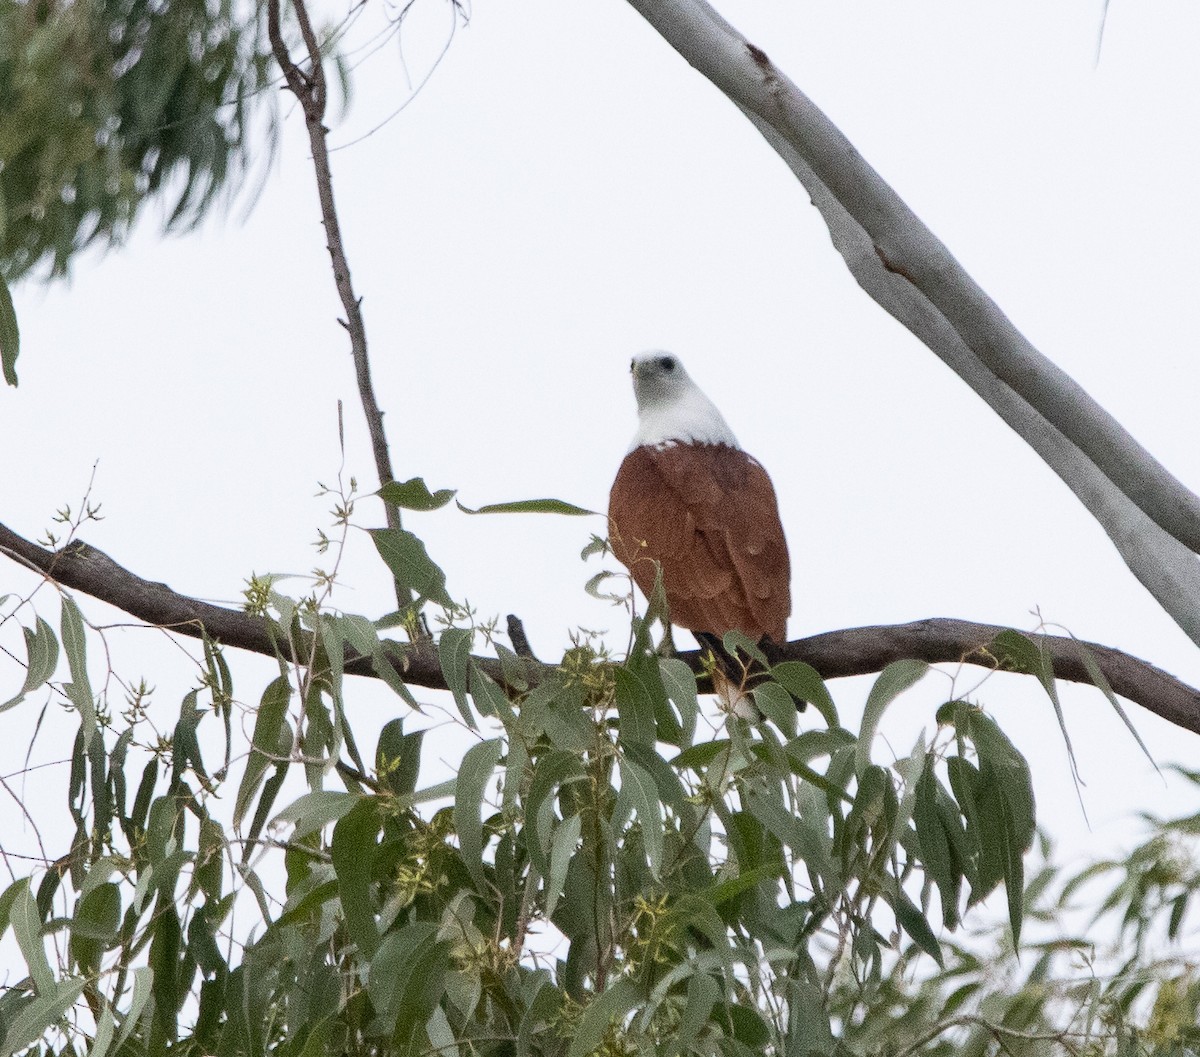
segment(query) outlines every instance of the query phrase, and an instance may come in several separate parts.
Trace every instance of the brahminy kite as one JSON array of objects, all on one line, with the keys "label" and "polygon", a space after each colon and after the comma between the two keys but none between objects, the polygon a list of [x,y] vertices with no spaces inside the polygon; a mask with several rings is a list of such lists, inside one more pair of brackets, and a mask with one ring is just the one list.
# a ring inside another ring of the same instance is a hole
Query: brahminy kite
[{"label": "brahminy kite", "polygon": [[660,350],[634,356],[631,369],[639,417],[638,428],[609,495],[609,531],[611,547],[644,594],[651,596],[659,568],[671,623],[695,632],[702,642],[735,630],[758,642],[766,638],[779,647],[786,642],[786,622],[791,610],[789,557],[773,484],[761,464],[743,450],[717,408],[690,377],[677,356]]}]

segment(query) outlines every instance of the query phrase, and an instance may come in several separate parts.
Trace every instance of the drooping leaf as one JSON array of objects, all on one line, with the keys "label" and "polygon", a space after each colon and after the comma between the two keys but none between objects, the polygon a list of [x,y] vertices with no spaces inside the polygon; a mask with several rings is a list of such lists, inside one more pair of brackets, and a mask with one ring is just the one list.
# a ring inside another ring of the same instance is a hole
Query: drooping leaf
[{"label": "drooping leaf", "polygon": [[397,796],[407,796],[414,793],[418,782],[424,731],[404,733],[402,718],[395,718],[384,725],[378,741],[375,760],[376,772],[382,782]]},{"label": "drooping leaf", "polygon": [[970,736],[978,751],[981,773],[995,775],[1000,794],[1008,807],[1012,819],[1013,835],[1021,852],[1028,851],[1032,846],[1036,830],[1036,813],[1031,773],[1026,760],[993,719],[978,709],[970,717]]},{"label": "drooping leaf", "polygon": [[235,827],[239,827],[251,805],[269,766],[287,758],[291,750],[290,730],[284,719],[292,690],[287,679],[281,676],[273,680],[263,692],[256,714],[250,752],[235,800],[233,820]]},{"label": "drooping leaf", "polygon": [[527,843],[527,851],[534,866],[542,877],[548,876],[552,822],[553,796],[562,785],[584,780],[587,775],[577,754],[563,751],[551,751],[542,756],[536,764],[525,803]]},{"label": "drooping leaf", "polygon": [[[376,1029],[388,1035],[398,1034],[422,1012],[421,995],[425,982],[422,978],[423,963],[437,942],[437,925],[431,922],[414,921],[388,934],[371,962],[367,987],[378,1018]],[[405,1046],[399,1052],[411,1052]]]},{"label": "drooping leaf", "polygon": [[931,766],[926,766],[916,784],[913,818],[923,866],[927,875],[938,887],[945,926],[952,928],[957,924],[959,899],[964,872],[963,864],[960,860],[956,838],[951,831],[956,825],[959,832],[957,840],[965,839],[961,822],[949,807],[949,796],[941,786]]},{"label": "drooping leaf", "polygon": [[152,996],[154,977],[153,970],[148,966],[138,966],[132,972],[133,981],[132,994],[115,1045],[117,1053],[136,1027]]},{"label": "drooping leaf", "polygon": [[774,682],[764,682],[753,689],[752,694],[755,705],[761,714],[770,719],[785,737],[792,738],[797,734],[797,709],[791,694],[779,684]]},{"label": "drooping leaf", "polygon": [[372,957],[380,945],[380,936],[371,889],[371,884],[381,824],[379,803],[373,798],[364,797],[348,812],[339,819],[334,828],[330,854],[338,882],[338,890],[349,936],[366,958]]},{"label": "drooping leaf", "polygon": [[632,979],[624,977],[612,984],[604,992],[593,998],[584,1011],[577,1024],[566,1057],[583,1057],[598,1049],[612,1022],[619,1023],[638,1006],[642,999],[640,990]]},{"label": "drooping leaf", "polygon": [[663,849],[663,816],[655,783],[646,770],[626,756],[620,759],[621,790],[618,800],[618,810],[623,799],[628,798],[638,818],[652,876],[657,880],[661,872]]},{"label": "drooping leaf", "polygon": [[503,749],[500,739],[492,739],[472,746],[465,754],[459,767],[455,788],[453,815],[461,857],[477,886],[482,891],[487,887],[482,855],[484,846],[481,807],[486,788],[494,773]]},{"label": "drooping leaf", "polygon": [[625,756],[648,774],[654,782],[657,797],[664,806],[669,808],[681,822],[689,826],[693,825],[694,809],[688,798],[688,794],[675,770],[663,760],[654,746],[633,742],[624,746]]},{"label": "drooping leaf", "polygon": [[1052,704],[1067,753],[1074,780],[1081,782],[1077,763],[1059,696],[1051,657],[1043,636],[1030,636],[1008,628],[998,634],[989,646],[990,650],[1016,671],[1034,675],[1041,684]]},{"label": "drooping leaf", "polygon": [[38,615],[34,629],[22,627],[26,648],[27,657],[26,676],[24,682],[18,694],[0,706],[0,714],[8,710],[20,703],[29,693],[43,685],[51,678],[57,665],[59,653],[58,642],[50,625]]},{"label": "drooping leaf", "polygon": [[910,688],[929,671],[929,664],[914,660],[899,660],[891,663],[880,673],[869,693],[862,720],[856,753],[856,771],[861,775],[870,764],[872,745],[879,722],[886,708],[904,691]]},{"label": "drooping leaf", "polygon": [[41,933],[42,921],[36,902],[30,890],[28,879],[22,879],[13,886],[14,891],[9,910],[9,922],[28,969],[29,975],[40,995],[54,994],[55,986],[54,975],[45,952]]},{"label": "drooping leaf", "polygon": [[422,600],[427,600],[446,607],[452,606],[453,602],[446,590],[446,575],[430,557],[423,541],[408,530],[387,528],[369,530],[378,552],[399,584]]},{"label": "drooping leaf", "polygon": [[621,740],[626,743],[639,743],[653,745],[656,739],[656,732],[653,699],[645,683],[638,675],[627,667],[616,667],[614,671],[616,686],[616,698]]},{"label": "drooping leaf", "polygon": [[555,830],[551,843],[548,871],[545,884],[546,900],[544,914],[547,919],[552,919],[564,886],[571,859],[575,853],[582,829],[582,818],[577,814],[572,814],[561,822]]},{"label": "drooping leaf", "polygon": [[1158,765],[1124,709],[1121,705],[1087,644],[1079,640],[1075,639],[1081,660],[1092,682],[1105,696],[1113,709],[1129,731],[1145,756],[1158,771]]},{"label": "drooping leaf", "polygon": [[708,1025],[715,1005],[722,998],[722,989],[708,973],[694,972],[688,979],[685,1005],[682,1013],[674,1042],[681,1052],[686,1053]]},{"label": "drooping leaf", "polygon": [[102,955],[116,935],[120,925],[121,899],[118,884],[106,882],[95,887],[80,899],[71,923],[71,953],[83,974],[91,974],[98,971]]},{"label": "drooping leaf", "polygon": [[93,738],[97,733],[97,727],[94,698],[88,677],[86,661],[86,644],[82,614],[70,596],[63,594],[61,598],[61,619],[60,632],[62,645],[68,659],[71,681],[64,688],[71,702],[80,714],[85,752],[89,749]]},{"label": "drooping leaf", "polygon": [[818,709],[829,728],[835,728],[840,726],[836,708],[825,684],[816,670],[806,663],[797,661],[785,661],[771,668],[772,677],[798,699],[812,704]]},{"label": "drooping leaf", "polygon": [[969,739],[975,746],[979,762],[977,768],[959,756],[946,761],[952,789],[967,820],[967,839],[977,862],[968,904],[975,905],[1002,880],[1005,884],[1014,943],[1020,936],[1023,913],[1024,874],[1023,857],[1032,845],[1036,830],[1036,812],[1031,778],[1027,762],[991,718],[978,709],[963,702],[953,702],[939,710],[939,720],[953,723],[961,736]]},{"label": "drooping leaf", "polygon": [[467,701],[468,679],[472,634],[468,629],[448,628],[441,633],[438,644],[439,662],[446,680],[447,688],[451,693],[460,712],[469,727],[474,728],[474,720]]},{"label": "drooping leaf", "polygon": [[8,385],[15,387],[18,383],[15,365],[20,352],[20,336],[18,322],[10,290],[1,273],[0,276],[0,368]]},{"label": "drooping leaf", "polygon": [[115,1034],[115,1019],[110,1005],[106,1003],[97,1021],[96,1029],[91,1048],[88,1052],[88,1057],[106,1057]]},{"label": "drooping leaf", "polygon": [[[481,714],[499,717],[507,729],[512,730],[517,722],[517,718],[503,689],[476,664],[472,664],[470,671],[470,693],[477,709]],[[473,719],[468,725],[474,727]]]},{"label": "drooping leaf", "polygon": [[944,959],[939,942],[924,916],[902,889],[897,888],[890,891],[889,898],[898,923],[920,948],[933,957],[939,967],[944,967]]},{"label": "drooping leaf", "polygon": [[668,698],[675,706],[680,718],[681,747],[685,748],[693,743],[699,708],[695,675],[683,661],[677,658],[668,657],[659,659],[659,670],[664,688]]}]

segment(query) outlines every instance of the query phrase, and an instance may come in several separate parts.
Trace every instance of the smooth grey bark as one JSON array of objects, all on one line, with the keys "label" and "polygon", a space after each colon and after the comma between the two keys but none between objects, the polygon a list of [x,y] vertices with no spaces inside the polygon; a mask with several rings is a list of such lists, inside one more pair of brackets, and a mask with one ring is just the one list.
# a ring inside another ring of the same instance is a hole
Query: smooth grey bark
[{"label": "smooth grey bark", "polygon": [[1191,551],[1200,550],[1200,499],[1167,471],[1067,375],[1032,346],[938,240],[820,110],[752,44],[702,0],[628,0],[674,49],[742,110],[806,188],[829,227],[833,243],[864,290],[959,374],[1055,471],[1098,520],[1133,573],[1193,641],[1200,645],[1200,567]]}]

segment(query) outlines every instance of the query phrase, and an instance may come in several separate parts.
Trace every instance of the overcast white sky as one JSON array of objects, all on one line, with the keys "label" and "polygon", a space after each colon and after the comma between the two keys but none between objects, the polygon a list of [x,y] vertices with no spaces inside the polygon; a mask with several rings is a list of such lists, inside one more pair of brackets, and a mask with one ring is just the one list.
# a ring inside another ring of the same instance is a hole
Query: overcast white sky
[{"label": "overcast white sky", "polygon": [[[846,626],[950,616],[1030,628],[1042,617],[1200,683],[1200,655],[1127,572],[1101,530],[1042,463],[950,372],[855,287],[800,186],[743,118],[621,1],[482,0],[415,102],[380,128],[409,92],[395,42],[361,58],[352,108],[333,128],[336,191],[398,475],[458,489],[466,505],[551,494],[600,511],[635,424],[627,367],[632,352],[655,346],[677,351],[775,481],[794,559],[792,637]],[[717,6],[822,106],[1043,352],[1065,368],[1185,482],[1200,488],[1195,416],[1200,137],[1200,8],[1183,0],[1111,5],[1099,64],[1100,2],[722,2]],[[330,504],[313,493],[338,474],[336,400],[346,401],[348,473],[375,487],[322,235],[301,121],[285,104],[284,135],[259,199],[185,237],[162,239],[147,222],[123,250],[82,261],[71,282],[16,290],[23,340],[20,389],[0,392],[8,457],[0,468],[1,521],[33,537],[84,490],[93,468],[106,519],[81,535],[145,577],[231,605],[251,572],[308,572],[319,560],[310,546]],[[623,615],[584,595],[579,551],[602,520],[470,518],[450,511],[408,519],[449,574],[449,589],[487,614],[520,614],[540,655],[553,658],[574,627],[607,628],[623,644]],[[978,696],[1032,760],[1041,818],[1071,852],[1113,846],[1136,810],[1170,810],[1168,792],[1094,690],[1065,693],[1092,829],[1083,822],[1049,704],[1031,681],[990,682]],[[190,681],[174,650],[152,631],[112,635],[117,670],[158,686],[156,717],[167,728]],[[387,608],[388,582],[366,537],[355,536],[343,567],[342,608],[375,615]],[[950,686],[934,676],[889,712],[877,757],[906,752]],[[444,41],[449,14],[438,0],[421,0],[403,37],[409,78],[420,81]],[[1198,739],[1130,708],[1159,759],[1197,763]],[[2,773],[19,768],[39,702],[8,716]],[[364,730],[404,708],[378,687],[360,686],[352,705]],[[234,669],[243,699],[256,701],[272,665],[241,658]],[[867,683],[833,685],[847,725],[855,726]],[[72,725],[48,726],[35,757],[65,756]],[[31,584],[11,565],[0,571],[0,596]],[[0,700],[21,680],[13,667],[0,667]],[[376,507],[361,503],[358,523],[377,524]],[[98,622],[119,619],[95,604],[84,608]],[[41,594],[45,616],[58,622],[52,595]]]}]

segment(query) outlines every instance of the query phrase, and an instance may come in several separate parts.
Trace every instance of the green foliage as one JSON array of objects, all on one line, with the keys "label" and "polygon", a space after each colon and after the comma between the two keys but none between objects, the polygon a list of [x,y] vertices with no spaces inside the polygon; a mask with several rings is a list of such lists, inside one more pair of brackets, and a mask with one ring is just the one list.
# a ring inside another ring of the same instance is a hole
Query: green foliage
[{"label": "green foliage", "polygon": [[[2,0],[0,10],[0,161],[0,273],[10,281],[45,263],[55,273],[64,273],[73,255],[86,245],[121,241],[146,199],[167,194],[170,225],[197,221],[216,193],[245,169],[250,131],[259,101],[266,101],[266,60],[255,8],[204,0],[87,0],[78,4],[52,0]],[[0,309],[0,348],[9,382],[16,346],[11,347],[8,315]]]},{"label": "green foliage", "polygon": [[[343,650],[373,658],[407,709],[413,697],[399,676],[404,647],[381,636],[381,624],[284,598],[266,585],[260,602],[279,639],[311,644],[308,665],[284,665],[258,697],[252,723],[231,724],[234,682],[218,647],[204,643],[202,680],[183,700],[170,738],[140,742],[138,709],[116,722],[92,687],[87,622],[65,596],[58,631],[38,616],[24,632],[28,674],[9,708],[48,683],[79,719],[65,790],[74,833],[57,866],[19,879],[0,895],[0,934],[10,931],[28,974],[0,997],[0,1054],[91,1050],[97,1054],[439,1054],[553,1057],[693,1055],[1043,1052],[1055,1038],[1097,1053],[1174,1053],[1195,1042],[1200,982],[1186,966],[1158,962],[1154,939],[1178,940],[1200,876],[1193,866],[1196,818],[1155,823],[1157,834],[1127,862],[1098,864],[1063,885],[1044,864],[1026,885],[1027,858],[1035,837],[1032,787],[1026,761],[979,706],[954,699],[938,710],[936,731],[899,759],[879,759],[876,734],[891,703],[925,674],[924,663],[895,663],[875,680],[857,735],[843,725],[831,693],[808,665],[782,663],[749,691],[756,707],[704,713],[694,675],[680,660],[655,653],[644,622],[635,622],[631,655],[620,663],[582,644],[539,673],[505,659],[503,685],[480,667],[476,630],[448,623],[436,646],[455,716],[470,742],[451,781],[429,781],[446,747],[397,717],[382,725],[368,769],[347,719]],[[1079,892],[1109,881],[1097,920],[1118,919],[1116,936],[1135,952],[1105,977],[1095,943],[1045,934]],[[444,591],[445,578],[416,537],[382,531],[371,534],[391,573]],[[1004,885],[1008,921],[992,925],[981,901]],[[426,506],[435,495],[415,486],[393,499]],[[798,717],[792,694],[817,705]],[[60,653],[69,677],[54,682]]]}]

